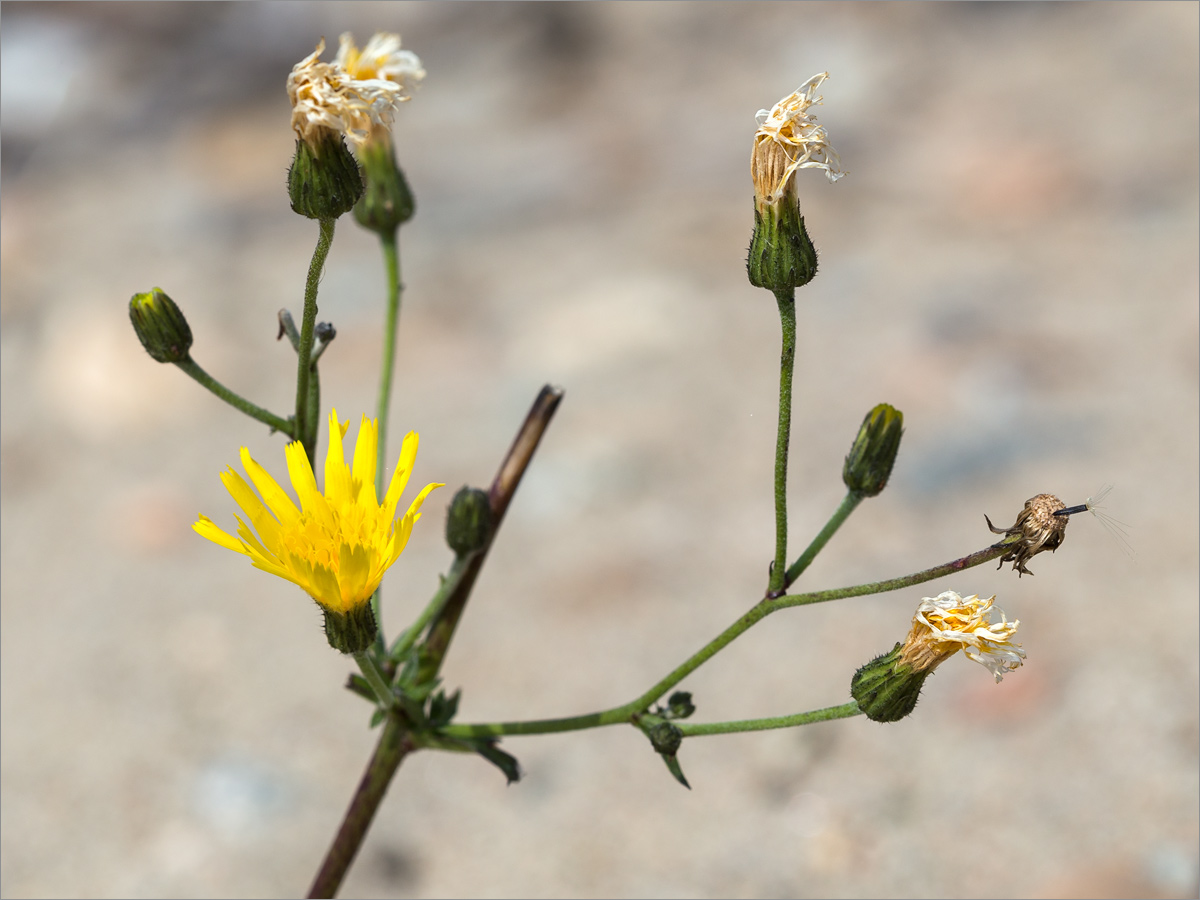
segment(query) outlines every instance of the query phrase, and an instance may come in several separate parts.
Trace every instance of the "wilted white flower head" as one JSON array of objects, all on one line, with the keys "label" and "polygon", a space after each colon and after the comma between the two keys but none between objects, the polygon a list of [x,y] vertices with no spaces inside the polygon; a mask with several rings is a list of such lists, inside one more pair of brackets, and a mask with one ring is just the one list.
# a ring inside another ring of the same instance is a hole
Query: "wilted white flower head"
[{"label": "wilted white flower head", "polygon": [[422,81],[426,74],[416,53],[401,49],[401,36],[396,33],[375,33],[360,52],[356,46],[351,32],[345,32],[340,37],[335,63],[356,80],[385,80],[398,84],[405,93],[401,100],[409,99],[408,91]]},{"label": "wilted white flower head", "polygon": [[323,38],[314,52],[295,66],[288,78],[287,89],[293,107],[292,126],[302,140],[314,145],[318,142],[320,129],[327,129],[339,132],[356,147],[362,147],[375,128],[389,128],[398,103],[409,99],[408,90],[425,76],[417,57],[410,52],[400,50],[400,37],[393,34],[376,34],[359,53],[348,33],[341,36],[338,55],[332,64],[318,61],[326,46]]},{"label": "wilted white flower head", "polygon": [[822,98],[816,95],[816,90],[830,74],[824,72],[815,75],[769,110],[759,110],[756,116],[758,128],[755,134],[752,155],[752,173],[757,203],[778,203],[790,189],[795,172],[802,168],[820,168],[832,184],[844,175],[838,154],[830,144],[825,130],[808,111],[811,106],[821,104]]},{"label": "wilted white flower head", "polygon": [[1026,655],[1019,644],[1012,643],[1010,639],[1017,631],[1019,619],[1009,623],[999,609],[1000,622],[991,623],[991,611],[995,597],[981,599],[976,595],[964,598],[952,591],[946,591],[933,598],[924,598],[915,613],[910,633],[900,653],[900,662],[910,665],[915,672],[930,670],[961,649],[972,660],[988,668],[999,683],[1005,673],[1019,667]]}]

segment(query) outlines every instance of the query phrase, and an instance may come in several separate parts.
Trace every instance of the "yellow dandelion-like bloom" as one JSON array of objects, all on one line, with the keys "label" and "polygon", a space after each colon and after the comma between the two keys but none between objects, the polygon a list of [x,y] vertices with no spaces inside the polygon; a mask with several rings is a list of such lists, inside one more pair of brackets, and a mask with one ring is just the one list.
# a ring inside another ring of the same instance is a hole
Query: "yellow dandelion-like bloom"
[{"label": "yellow dandelion-like bloom", "polygon": [[910,665],[915,672],[929,671],[961,649],[969,658],[989,669],[997,682],[1001,681],[1004,673],[1018,668],[1026,656],[1020,645],[1010,640],[1019,627],[1019,620],[1008,622],[999,609],[1000,622],[991,622],[991,613],[995,597],[981,599],[976,595],[964,598],[952,591],[946,591],[933,598],[923,598],[914,616],[911,631],[899,655],[899,663]]},{"label": "yellow dandelion-like bloom", "polygon": [[816,123],[816,117],[809,112],[809,107],[821,104],[822,98],[816,95],[816,90],[829,76],[828,71],[815,75],[769,110],[759,110],[755,117],[758,123],[752,151],[752,173],[757,201],[761,203],[778,203],[790,188],[795,172],[802,168],[820,168],[832,184],[844,175],[838,154],[829,142],[825,129]]},{"label": "yellow dandelion-like bloom", "polygon": [[250,523],[238,516],[237,537],[231,536],[202,514],[193,527],[200,535],[228,549],[248,556],[254,566],[300,586],[329,614],[345,617],[366,607],[388,568],[401,556],[427,495],[443,484],[428,483],[397,522],[395,512],[414,465],[419,435],[410,431],[404,439],[398,463],[382,504],[375,492],[377,421],[362,417],[351,467],[344,460],[342,443],[350,423],[339,425],[335,409],[330,416],[330,442],[325,464],[325,491],[319,491],[313,469],[299,440],[285,447],[288,472],[299,501],[298,507],[272,476],[241,447],[241,462],[258,493],[231,467],[220,477]]},{"label": "yellow dandelion-like bloom", "polygon": [[[299,138],[314,146],[320,143],[322,128],[341,133],[355,146],[361,146],[376,127],[389,128],[397,105],[408,98],[408,80],[415,84],[425,74],[414,54],[398,50],[399,36],[384,35],[385,40],[378,43],[374,37],[361,54],[354,51],[352,39],[343,34],[339,60],[344,56],[356,71],[369,72],[379,77],[357,78],[338,61],[325,63],[318,60],[325,48],[324,38],[319,42],[315,51],[294,67],[287,80],[287,92],[293,108],[291,123]],[[390,38],[395,38],[396,51],[389,55],[376,48],[390,46]],[[373,57],[366,57],[368,49],[374,53]]]}]

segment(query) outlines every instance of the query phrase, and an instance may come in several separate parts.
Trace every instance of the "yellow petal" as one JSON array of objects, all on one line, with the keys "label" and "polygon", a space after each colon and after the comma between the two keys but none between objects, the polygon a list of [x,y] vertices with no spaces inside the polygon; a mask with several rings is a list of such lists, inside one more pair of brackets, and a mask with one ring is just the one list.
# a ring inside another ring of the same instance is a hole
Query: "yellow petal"
[{"label": "yellow petal", "polygon": [[247,515],[255,529],[269,545],[275,546],[278,542],[279,524],[256,494],[237,472],[230,468],[219,476],[233,498]]},{"label": "yellow petal", "polygon": [[419,435],[411,430],[404,439],[400,456],[384,500],[385,518],[390,522],[393,517],[401,495],[410,476],[417,452],[419,440]]},{"label": "yellow petal", "polygon": [[364,413],[360,426],[353,459],[353,479],[361,483],[361,493],[357,499],[365,503],[368,498],[372,505],[378,505],[374,484],[376,475],[378,442],[378,428],[376,420],[370,420]]},{"label": "yellow petal", "polygon": [[302,509],[307,513],[312,510],[318,505],[316,501],[321,496],[318,490],[314,474],[303,445],[299,440],[286,445],[285,452],[290,479],[300,501]]},{"label": "yellow petal", "polygon": [[[336,507],[341,505],[343,498],[348,498],[350,493],[350,473],[345,464],[343,443],[345,432],[338,423],[336,408],[330,413],[330,438],[325,465],[325,478],[324,495],[329,502]],[[346,428],[350,425],[347,419]]]},{"label": "yellow petal", "polygon": [[441,483],[431,483],[424,488],[410,506],[408,510],[397,525],[391,541],[391,550],[389,554],[389,566],[399,557],[405,547],[413,526],[420,517],[419,511],[426,497],[435,489],[445,485]]},{"label": "yellow petal", "polygon": [[290,525],[298,517],[299,512],[290,497],[267,471],[250,456],[247,448],[243,447],[241,451],[241,460],[244,468],[261,495],[265,504],[274,514],[281,524]]},{"label": "yellow petal", "polygon": [[202,536],[226,548],[242,554],[249,555],[241,542],[221,529],[209,518],[201,514],[197,522],[193,524],[193,529]]}]

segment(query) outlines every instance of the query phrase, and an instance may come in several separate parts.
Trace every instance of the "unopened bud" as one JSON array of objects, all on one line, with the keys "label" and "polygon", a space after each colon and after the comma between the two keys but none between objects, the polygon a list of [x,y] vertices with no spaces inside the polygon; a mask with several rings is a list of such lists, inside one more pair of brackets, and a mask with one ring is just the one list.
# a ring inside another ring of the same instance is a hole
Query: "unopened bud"
[{"label": "unopened bud", "polygon": [[908,716],[915,707],[924,681],[933,669],[917,672],[911,665],[901,661],[902,644],[897,643],[892,651],[877,657],[859,669],[852,678],[851,694],[863,712],[869,719],[879,722],[894,722]]},{"label": "unopened bud", "polygon": [[888,404],[879,404],[866,415],[844,464],[843,480],[849,490],[864,497],[873,497],[879,494],[886,485],[894,464],[903,432],[903,414]]},{"label": "unopened bud", "polygon": [[334,219],[351,210],[363,192],[363,185],[357,163],[338,133],[329,128],[322,128],[312,135],[312,140],[297,140],[294,159],[288,174],[288,186],[292,209],[299,214],[315,219]]},{"label": "unopened bud", "polygon": [[129,310],[132,324],[141,343],[151,357],[160,363],[177,363],[188,359],[193,340],[189,325],[177,305],[158,287],[149,292],[136,294],[130,299]]},{"label": "unopened bud", "polygon": [[455,494],[448,510],[446,525],[446,540],[451,549],[459,556],[465,556],[483,549],[491,536],[492,520],[491,508],[487,492],[477,488],[463,487]]},{"label": "unopened bud", "polygon": [[385,235],[392,235],[401,224],[413,216],[415,203],[403,172],[396,163],[392,143],[385,130],[381,129],[382,135],[369,141],[358,151],[366,188],[353,210],[356,221],[364,227]]}]

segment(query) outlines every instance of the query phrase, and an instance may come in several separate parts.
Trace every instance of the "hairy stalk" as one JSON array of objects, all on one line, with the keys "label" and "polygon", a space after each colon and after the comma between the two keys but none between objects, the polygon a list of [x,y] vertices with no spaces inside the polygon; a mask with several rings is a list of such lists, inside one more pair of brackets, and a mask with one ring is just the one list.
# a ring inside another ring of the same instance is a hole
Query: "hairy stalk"
[{"label": "hairy stalk", "polygon": [[767,598],[780,596],[785,588],[787,541],[786,486],[790,435],[791,406],[796,337],[796,318],[793,288],[775,292],[781,320],[782,336],[778,422],[774,478],[776,540],[775,555],[770,574],[767,594]]},{"label": "hairy stalk", "polygon": [[281,432],[291,437],[295,437],[293,420],[282,418],[252,403],[226,387],[214,379],[189,357],[182,361],[175,363],[179,368],[219,398],[251,417],[269,426],[272,430]]},{"label": "hairy stalk", "polygon": [[390,710],[397,705],[397,697],[392,691],[389,681],[372,656],[367,651],[361,651],[353,654],[355,660],[367,681],[371,687],[377,702],[384,710]]},{"label": "hairy stalk", "polygon": [[[380,381],[376,408],[378,428],[376,479],[376,497],[384,497],[384,479],[387,460],[387,439],[390,410],[390,399],[394,376],[396,344],[402,287],[400,281],[400,270],[398,246],[398,230],[380,233],[380,241],[385,263],[385,276],[387,284],[387,305],[383,339]],[[383,651],[383,622],[381,612],[381,588],[375,592],[370,602],[379,629],[378,646]]]},{"label": "hairy stalk", "polygon": [[695,670],[755,624],[770,614],[786,608],[892,591],[916,585],[970,568],[995,559],[1007,552],[1006,546],[990,546],[965,557],[905,576],[849,587],[763,599],[725,630],[638,698],[621,706],[595,713],[564,718],[494,723],[452,724],[440,729],[439,733],[449,737],[490,737],[524,734],[537,734],[578,730],[628,722],[636,715],[643,712]]},{"label": "hairy stalk", "polygon": [[306,281],[304,311],[300,334],[296,397],[296,420],[295,437],[301,440],[309,460],[314,460],[319,415],[309,416],[311,399],[310,394],[311,359],[313,350],[315,324],[318,309],[316,301],[321,275],[332,243],[336,219],[319,219],[319,238],[310,265]]},{"label": "hairy stalk", "polygon": [[448,573],[442,580],[439,588],[421,613],[396,639],[387,653],[392,662],[399,664],[419,637],[421,633],[440,612],[448,600],[459,588],[461,582],[468,570],[472,557],[456,557]]},{"label": "hairy stalk", "polygon": [[841,705],[785,716],[712,723],[691,723],[677,720],[673,723],[685,737],[734,733],[792,727],[855,716],[861,713],[857,702],[853,701]]},{"label": "hairy stalk", "polygon": [[786,589],[803,573],[840,527],[861,502],[864,495],[850,490],[833,515],[797,560],[787,570],[783,585]]}]

